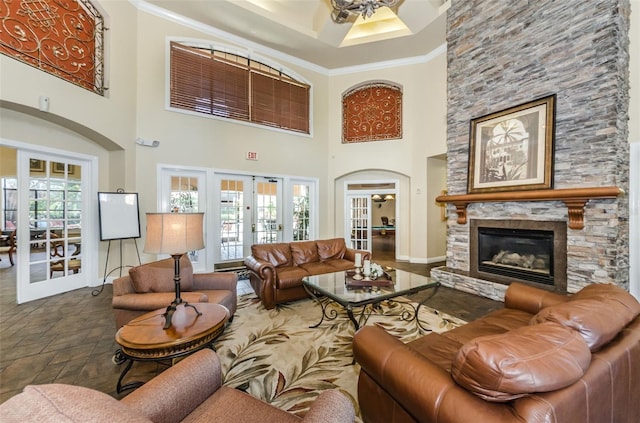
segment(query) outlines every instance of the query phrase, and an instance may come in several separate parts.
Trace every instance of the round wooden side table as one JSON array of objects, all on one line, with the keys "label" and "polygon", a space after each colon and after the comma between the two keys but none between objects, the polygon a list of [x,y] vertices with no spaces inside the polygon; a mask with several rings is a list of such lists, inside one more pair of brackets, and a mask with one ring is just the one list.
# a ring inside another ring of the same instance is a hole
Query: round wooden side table
[{"label": "round wooden side table", "polygon": [[132,366],[134,361],[150,361],[171,360],[192,353],[208,346],[222,333],[230,316],[227,308],[219,304],[199,303],[192,303],[202,315],[198,316],[193,308],[189,307],[179,306],[172,318],[170,329],[163,329],[166,308],[159,309],[145,314],[134,319],[119,329],[114,338],[120,347],[114,354],[114,363],[121,364],[128,361],[117,382],[117,393],[142,386],[143,382],[133,382],[123,385],[122,381]]}]

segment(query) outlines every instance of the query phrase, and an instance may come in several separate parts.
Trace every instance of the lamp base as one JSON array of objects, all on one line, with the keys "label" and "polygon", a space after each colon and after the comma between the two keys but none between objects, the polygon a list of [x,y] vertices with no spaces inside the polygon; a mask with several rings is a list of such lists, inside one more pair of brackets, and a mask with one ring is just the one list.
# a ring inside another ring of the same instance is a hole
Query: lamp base
[{"label": "lamp base", "polygon": [[165,323],[162,329],[168,329],[171,325],[173,315],[177,309],[177,308],[181,303],[185,308],[188,307],[193,308],[197,316],[201,316],[203,313],[199,312],[195,306],[186,302],[181,301],[177,298],[169,305],[163,315],[165,318]]}]

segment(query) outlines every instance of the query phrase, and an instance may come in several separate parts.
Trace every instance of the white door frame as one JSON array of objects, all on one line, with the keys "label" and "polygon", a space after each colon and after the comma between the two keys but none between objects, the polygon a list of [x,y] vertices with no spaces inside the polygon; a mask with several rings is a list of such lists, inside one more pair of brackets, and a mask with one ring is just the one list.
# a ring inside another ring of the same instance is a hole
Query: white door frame
[{"label": "white door frame", "polygon": [[[30,247],[28,243],[22,243],[18,242],[16,254],[16,292],[18,304],[88,286],[99,286],[102,282],[98,277],[98,254],[99,248],[97,199],[98,185],[98,157],[42,146],[34,145],[14,140],[0,138],[0,145],[17,149],[18,209],[18,225],[16,234],[19,239],[30,239],[29,225],[22,222],[29,222],[28,210],[29,193],[28,189],[29,171],[29,156],[51,160],[60,159],[67,162],[85,165],[83,192],[83,216],[82,220],[87,229],[82,231],[82,243],[84,247],[82,254],[82,269],[80,273],[63,278],[56,278],[56,284],[30,283],[29,262]],[[71,284],[61,283],[62,279],[69,280]],[[22,188],[27,185],[26,191]]]}]

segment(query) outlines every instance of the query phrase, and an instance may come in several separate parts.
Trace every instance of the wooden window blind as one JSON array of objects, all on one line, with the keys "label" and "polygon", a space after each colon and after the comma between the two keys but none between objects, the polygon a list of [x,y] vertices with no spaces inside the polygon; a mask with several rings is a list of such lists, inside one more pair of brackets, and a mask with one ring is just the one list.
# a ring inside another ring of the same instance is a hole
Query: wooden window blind
[{"label": "wooden window blind", "polygon": [[257,124],[305,133],[309,133],[309,86],[293,79],[270,67],[258,62],[236,55],[187,46],[176,42],[171,42],[171,73],[170,102],[172,107],[203,113],[225,118],[252,122]]}]

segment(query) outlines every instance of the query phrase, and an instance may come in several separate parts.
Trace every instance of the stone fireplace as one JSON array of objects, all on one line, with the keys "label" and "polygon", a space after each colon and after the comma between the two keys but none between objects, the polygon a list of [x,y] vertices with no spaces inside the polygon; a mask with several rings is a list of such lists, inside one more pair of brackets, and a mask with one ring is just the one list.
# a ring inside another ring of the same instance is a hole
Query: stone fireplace
[{"label": "stone fireplace", "polygon": [[566,293],[566,259],[567,255],[566,240],[566,223],[557,221],[509,220],[493,220],[473,219],[470,223],[470,277],[506,284],[516,281],[563,293]]},{"label": "stone fireplace", "polygon": [[[569,189],[614,187],[628,193],[629,175],[628,110],[629,106],[629,0],[579,0],[523,2],[488,1],[452,1],[447,13],[447,189],[449,197],[468,196],[469,144],[469,120],[552,94],[556,95],[552,173],[552,188],[534,199],[524,191],[500,192],[492,198],[477,194],[464,204],[447,202],[447,245],[446,266],[432,269],[431,276],[443,285],[502,301],[508,283],[521,277],[502,269],[502,275],[490,275],[496,266],[485,262],[481,269],[473,255],[474,221],[513,222],[506,225],[521,225],[525,222],[557,222],[566,229],[566,253],[559,259],[554,249],[553,264],[547,272],[556,289],[572,293],[591,283],[611,283],[629,289],[629,204],[626,196],[559,199],[556,193]],[[533,241],[528,234],[523,243]],[[527,281],[542,286],[547,283]],[[564,275],[566,282],[557,282]]]}]

